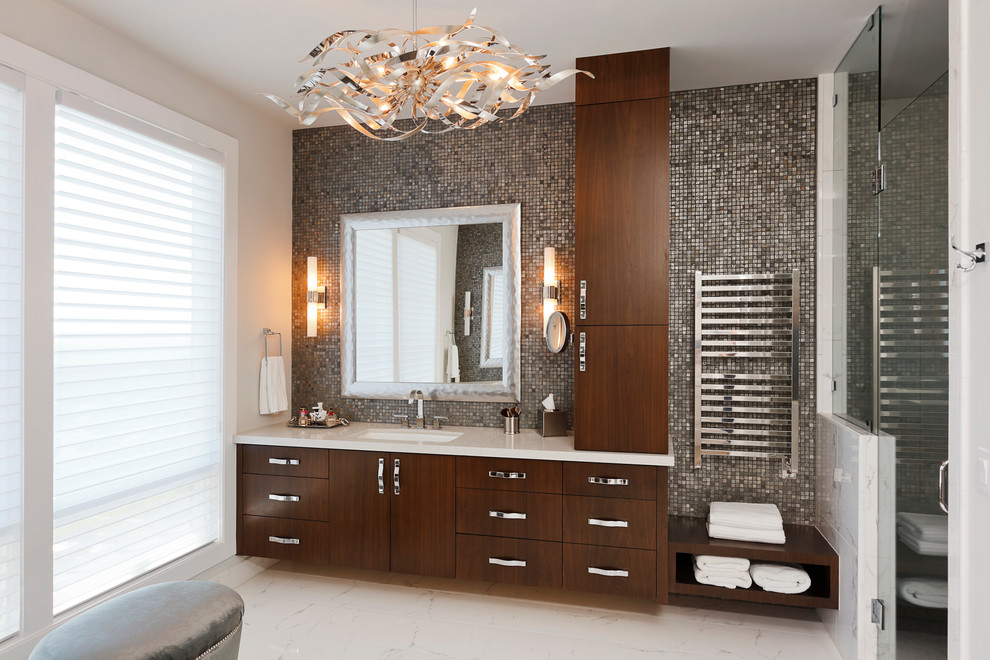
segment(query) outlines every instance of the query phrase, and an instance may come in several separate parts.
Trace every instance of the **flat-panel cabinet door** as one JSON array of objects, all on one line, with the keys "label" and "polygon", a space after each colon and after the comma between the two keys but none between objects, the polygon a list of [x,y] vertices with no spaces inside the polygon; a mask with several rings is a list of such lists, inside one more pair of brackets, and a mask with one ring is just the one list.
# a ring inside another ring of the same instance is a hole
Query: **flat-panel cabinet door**
[{"label": "flat-panel cabinet door", "polygon": [[575,338],[578,343],[584,342],[584,371],[581,371],[581,349],[575,351],[577,363],[575,374],[575,448],[581,450],[666,453],[668,446],[668,326],[583,326],[575,329]]},{"label": "flat-panel cabinet door", "polygon": [[575,295],[581,296],[580,281],[587,282],[585,318],[577,314],[576,325],[650,325],[668,324],[669,233],[669,100],[664,98],[581,106],[576,109],[575,246],[576,250]]},{"label": "flat-panel cabinet door", "polygon": [[386,453],[334,450],[330,454],[330,564],[335,565],[385,571],[389,571],[390,551],[389,515],[392,486],[390,455]]},{"label": "flat-panel cabinet door", "polygon": [[391,513],[391,571],[451,578],[455,575],[455,461],[454,456],[445,456],[410,454],[390,454],[389,486],[392,492]]}]

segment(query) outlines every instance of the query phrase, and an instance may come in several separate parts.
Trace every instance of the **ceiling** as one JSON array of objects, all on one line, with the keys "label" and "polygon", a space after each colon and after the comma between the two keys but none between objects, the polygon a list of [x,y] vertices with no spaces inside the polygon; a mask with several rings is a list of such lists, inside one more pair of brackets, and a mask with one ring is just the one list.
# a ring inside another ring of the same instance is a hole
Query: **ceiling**
[{"label": "ceiling", "polygon": [[[418,0],[418,26],[459,23],[477,6],[476,24],[493,27],[515,44],[537,54],[546,54],[553,71],[573,67],[575,57],[671,46],[671,88],[677,90],[806,77],[835,70],[879,0],[561,0],[540,2],[532,0]],[[59,3],[243,100],[294,124],[293,120],[257,94],[262,91],[290,97],[295,79],[305,67],[298,61],[323,38],[342,29],[412,28],[414,0],[277,0],[58,0]],[[540,95],[538,104],[573,101],[573,78]],[[894,8],[934,0],[892,0],[883,6]]]}]

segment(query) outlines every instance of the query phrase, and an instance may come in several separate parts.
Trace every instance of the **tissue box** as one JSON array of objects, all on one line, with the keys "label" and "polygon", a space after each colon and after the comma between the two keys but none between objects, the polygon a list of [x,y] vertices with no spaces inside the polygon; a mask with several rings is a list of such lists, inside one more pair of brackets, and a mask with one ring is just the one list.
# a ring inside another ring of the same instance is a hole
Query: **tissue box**
[{"label": "tissue box", "polygon": [[540,435],[544,437],[553,436],[567,436],[567,416],[566,412],[560,411],[547,411],[541,408],[538,417],[538,428]]}]

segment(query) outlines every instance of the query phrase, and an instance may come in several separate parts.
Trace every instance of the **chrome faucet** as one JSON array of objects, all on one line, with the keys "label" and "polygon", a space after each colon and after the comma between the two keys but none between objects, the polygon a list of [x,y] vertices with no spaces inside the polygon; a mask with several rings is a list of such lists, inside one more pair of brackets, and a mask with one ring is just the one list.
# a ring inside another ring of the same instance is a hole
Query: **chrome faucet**
[{"label": "chrome faucet", "polygon": [[423,406],[423,392],[419,389],[410,391],[409,404],[417,403],[417,416],[415,422],[416,429],[417,428],[425,429],[425,422]]}]

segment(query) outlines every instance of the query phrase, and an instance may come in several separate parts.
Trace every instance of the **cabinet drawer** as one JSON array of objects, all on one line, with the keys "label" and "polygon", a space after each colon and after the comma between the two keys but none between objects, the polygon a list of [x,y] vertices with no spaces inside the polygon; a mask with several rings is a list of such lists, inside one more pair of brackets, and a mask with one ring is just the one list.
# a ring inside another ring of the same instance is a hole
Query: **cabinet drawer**
[{"label": "cabinet drawer", "polygon": [[324,564],[328,563],[329,523],[261,517],[246,515],[242,517],[242,537],[239,545],[238,552],[246,555]]},{"label": "cabinet drawer", "polygon": [[561,588],[561,544],[555,542],[514,539],[458,534],[456,545],[456,577],[460,579],[479,580],[511,584]]},{"label": "cabinet drawer", "polygon": [[564,542],[657,550],[656,512],[656,503],[651,501],[569,496],[565,496],[563,510],[563,538]]},{"label": "cabinet drawer", "polygon": [[308,448],[249,445],[241,445],[243,454],[243,472],[247,473],[318,478],[328,478],[328,450]]},{"label": "cabinet drawer", "polygon": [[633,499],[656,500],[658,467],[650,466],[566,462],[563,467],[563,493],[570,495],[579,495]]},{"label": "cabinet drawer", "polygon": [[457,486],[464,488],[477,488],[499,490],[556,493],[561,493],[561,463],[554,461],[524,460],[499,458],[468,457],[458,457],[456,462]]},{"label": "cabinet drawer", "polygon": [[655,599],[657,587],[657,557],[655,551],[570,544],[564,543],[563,548],[563,589],[585,591],[649,599]]},{"label": "cabinet drawer", "polygon": [[456,530],[461,533],[554,541],[561,541],[561,496],[556,494],[516,492],[458,488],[456,503]]},{"label": "cabinet drawer", "polygon": [[324,521],[329,521],[329,481],[325,479],[317,479],[248,474],[243,474],[242,478],[243,496],[243,513],[252,515]]}]

